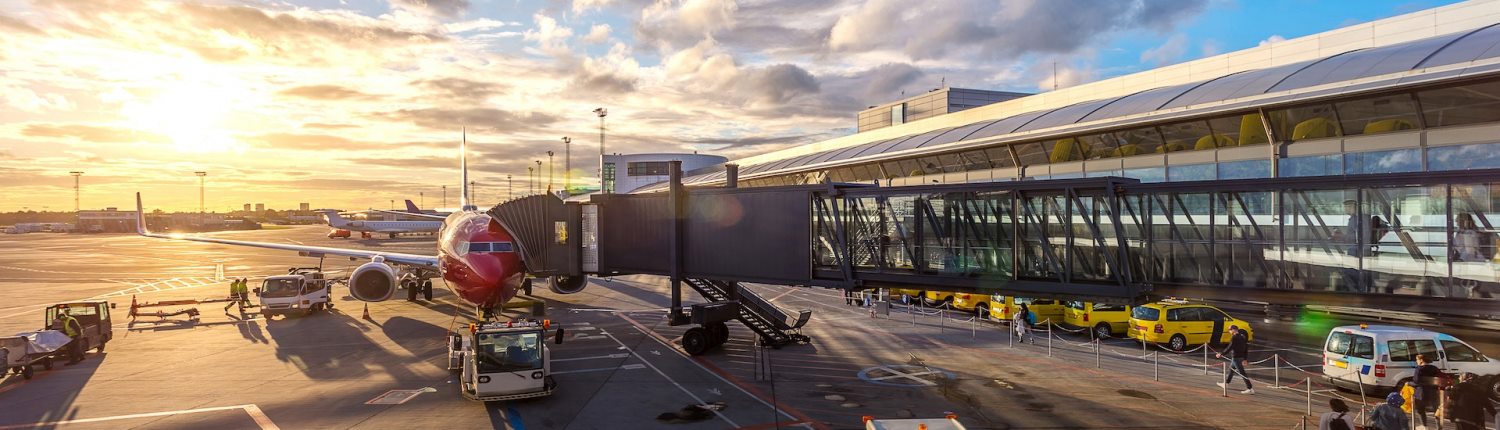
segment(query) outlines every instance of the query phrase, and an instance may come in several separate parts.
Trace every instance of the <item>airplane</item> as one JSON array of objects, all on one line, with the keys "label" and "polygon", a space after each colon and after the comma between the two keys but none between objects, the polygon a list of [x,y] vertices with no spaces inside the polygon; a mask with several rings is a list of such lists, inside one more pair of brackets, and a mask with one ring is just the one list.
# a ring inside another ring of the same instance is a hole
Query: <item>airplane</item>
[{"label": "airplane", "polygon": [[[442,228],[443,222],[431,220],[409,221],[348,220],[344,218],[335,210],[322,210],[321,212],[325,221],[331,228],[369,233],[377,233],[388,234],[392,240],[400,233],[437,232]],[[408,214],[400,212],[389,212],[398,214],[411,215],[424,215],[422,214]]]},{"label": "airplane", "polygon": [[[146,228],[141,193],[137,193],[137,234],[146,237],[265,248],[289,251],[312,257],[337,256],[370,260],[354,269],[348,280],[350,295],[361,301],[378,302],[390,299],[399,285],[408,287],[408,300],[416,300],[416,289],[424,290],[427,299],[431,299],[431,278],[438,277],[460,299],[475,306],[482,320],[491,319],[502,306],[530,284],[519,251],[519,245],[503,225],[469,202],[466,130],[462,142],[460,159],[462,180],[461,209],[443,219],[439,232],[435,256],[380,251],[232,240],[211,237],[153,233]],[[549,281],[549,290],[559,294],[572,294],[580,292],[588,285],[584,276],[559,276]]]}]

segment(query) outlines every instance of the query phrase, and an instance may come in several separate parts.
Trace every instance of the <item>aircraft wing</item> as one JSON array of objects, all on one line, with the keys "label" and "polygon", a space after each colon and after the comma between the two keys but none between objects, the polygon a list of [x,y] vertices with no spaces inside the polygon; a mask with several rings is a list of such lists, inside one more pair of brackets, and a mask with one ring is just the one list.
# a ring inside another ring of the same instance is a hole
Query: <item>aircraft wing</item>
[{"label": "aircraft wing", "polygon": [[416,213],[397,211],[374,209],[373,208],[368,210],[370,211],[405,216],[417,217],[436,220],[445,220],[447,216],[427,214],[423,213]]},{"label": "aircraft wing", "polygon": [[404,265],[438,267],[438,257],[433,256],[365,250],[323,247],[275,243],[245,241],[176,234],[163,234],[150,232],[147,228],[140,194],[137,192],[137,231],[140,235],[154,238],[183,240],[199,242],[255,247],[288,251],[294,251],[307,256],[321,257],[326,255],[368,259],[372,259],[378,256],[390,263]]}]

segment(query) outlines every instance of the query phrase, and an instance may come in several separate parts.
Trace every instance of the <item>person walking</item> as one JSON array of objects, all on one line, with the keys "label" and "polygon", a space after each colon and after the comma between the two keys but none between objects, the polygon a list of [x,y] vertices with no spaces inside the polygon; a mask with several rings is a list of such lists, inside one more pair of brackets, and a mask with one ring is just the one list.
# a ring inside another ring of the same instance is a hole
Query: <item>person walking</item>
[{"label": "person walking", "polygon": [[[1248,363],[1248,336],[1236,326],[1230,326],[1231,340],[1227,350],[1216,354],[1218,358],[1226,358],[1230,362],[1223,382],[1216,384],[1220,387],[1226,387],[1238,374],[1243,380],[1247,388],[1239,393],[1250,395],[1255,394],[1252,383],[1246,370]],[[1225,357],[1226,351],[1230,356]]]},{"label": "person walking", "polygon": [[1350,409],[1344,401],[1338,398],[1331,398],[1329,402],[1331,411],[1321,415],[1319,421],[1319,430],[1351,430],[1354,428],[1350,423],[1352,422],[1346,416]]},{"label": "person walking", "polygon": [[842,289],[845,301],[847,306],[855,306],[855,293],[850,289]]},{"label": "person walking", "polygon": [[244,285],[242,279],[232,279],[230,284],[228,302],[224,308],[226,313],[232,307],[239,305],[243,308],[243,297],[241,294],[241,287]]},{"label": "person walking", "polygon": [[76,319],[66,313],[66,309],[61,307],[57,309],[54,326],[60,326],[64,334],[71,339],[65,347],[67,349],[68,361],[64,364],[69,365],[73,365],[83,360],[82,344],[80,341],[82,331],[81,326]]},{"label": "person walking", "polygon": [[1427,411],[1435,411],[1439,403],[1439,380],[1442,376],[1442,371],[1436,366],[1432,364],[1426,354],[1419,354],[1416,358],[1417,369],[1415,373],[1414,384],[1414,403],[1413,412],[1420,419],[1421,423],[1416,430],[1426,430],[1428,422]]},{"label": "person walking", "polygon": [[1409,430],[1409,419],[1407,414],[1401,408],[1405,401],[1400,392],[1392,392],[1386,397],[1386,402],[1376,407],[1371,415],[1369,429],[1376,430]]},{"label": "person walking", "polygon": [[[1031,327],[1031,318],[1029,309],[1027,305],[1023,303],[1013,317],[1012,323],[1018,339],[1022,343],[1026,343],[1027,338],[1030,333]],[[1033,335],[1032,338],[1032,343],[1035,343]]]},{"label": "person walking", "polygon": [[1449,390],[1452,406],[1451,411],[1456,422],[1459,430],[1483,430],[1487,417],[1496,414],[1496,409],[1489,399],[1488,387],[1484,384],[1472,373],[1463,373],[1458,384]]}]

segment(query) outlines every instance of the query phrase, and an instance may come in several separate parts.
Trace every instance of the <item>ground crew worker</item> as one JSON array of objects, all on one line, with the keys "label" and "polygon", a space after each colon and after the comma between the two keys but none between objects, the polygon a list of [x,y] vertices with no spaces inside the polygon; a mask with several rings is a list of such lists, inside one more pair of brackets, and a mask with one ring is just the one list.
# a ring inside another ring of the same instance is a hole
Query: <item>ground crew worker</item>
[{"label": "ground crew worker", "polygon": [[80,340],[82,332],[81,326],[77,320],[66,313],[65,308],[58,308],[56,318],[54,323],[54,327],[60,326],[63,333],[71,339],[66,346],[69,360],[64,364],[72,365],[82,361],[83,357],[82,344]]},{"label": "ground crew worker", "polygon": [[242,306],[249,305],[248,296],[249,292],[248,283],[248,279],[244,278],[239,279],[239,284],[237,292],[239,300]]}]

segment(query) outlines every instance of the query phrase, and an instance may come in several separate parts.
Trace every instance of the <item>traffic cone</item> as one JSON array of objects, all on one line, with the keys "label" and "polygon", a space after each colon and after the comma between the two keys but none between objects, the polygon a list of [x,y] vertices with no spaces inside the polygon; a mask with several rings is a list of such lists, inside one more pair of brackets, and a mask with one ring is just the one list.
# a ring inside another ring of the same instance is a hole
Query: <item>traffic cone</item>
[{"label": "traffic cone", "polygon": [[129,311],[129,316],[134,317],[137,313],[138,306],[136,296],[132,294],[132,300]]},{"label": "traffic cone", "polygon": [[362,318],[367,320],[371,319],[368,309],[368,303],[365,303]]}]

